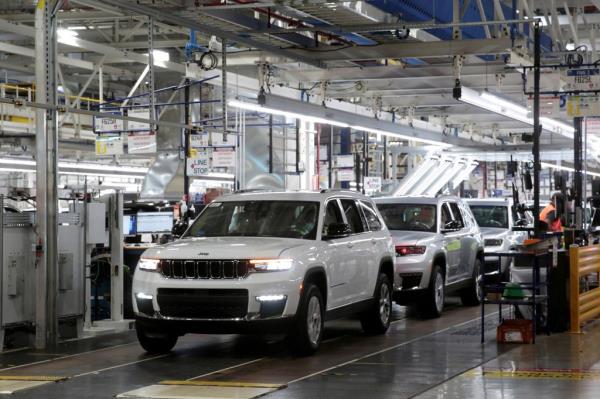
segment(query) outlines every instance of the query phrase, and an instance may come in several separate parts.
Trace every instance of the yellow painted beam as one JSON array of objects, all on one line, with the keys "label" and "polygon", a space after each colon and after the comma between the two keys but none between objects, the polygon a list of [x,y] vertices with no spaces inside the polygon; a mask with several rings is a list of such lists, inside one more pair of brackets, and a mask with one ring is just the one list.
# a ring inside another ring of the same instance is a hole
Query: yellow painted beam
[{"label": "yellow painted beam", "polygon": [[273,384],[263,383],[243,382],[221,381],[189,380],[167,380],[159,382],[159,384],[164,385],[171,385],[194,386],[206,386],[225,387],[248,388],[264,388],[281,389],[286,387],[288,385],[282,384]]},{"label": "yellow painted beam", "polygon": [[41,381],[56,382],[68,379],[67,377],[55,376],[28,376],[0,375],[0,381]]}]

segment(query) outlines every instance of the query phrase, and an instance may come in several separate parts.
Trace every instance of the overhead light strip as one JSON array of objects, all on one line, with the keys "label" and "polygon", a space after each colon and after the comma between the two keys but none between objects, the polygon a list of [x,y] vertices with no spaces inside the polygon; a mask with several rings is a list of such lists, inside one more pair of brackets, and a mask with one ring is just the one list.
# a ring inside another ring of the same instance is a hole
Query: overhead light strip
[{"label": "overhead light strip", "polygon": [[[543,167],[551,169],[563,170],[573,172],[575,172],[575,169],[571,167],[563,166],[545,162],[541,162],[540,165]],[[582,173],[592,176],[600,177],[600,173],[587,171],[582,171]]]},{"label": "overhead light strip", "polygon": [[[533,118],[528,116],[529,112],[526,107],[502,98],[487,91],[480,93],[467,87],[461,87],[461,95],[458,100],[469,104],[526,124],[533,126],[534,124]],[[540,123],[544,130],[564,136],[569,138],[573,138],[575,129],[566,123],[546,117],[540,117]]]},{"label": "overhead light strip", "polygon": [[263,106],[258,104],[240,101],[238,100],[232,100],[227,104],[232,107],[271,114],[294,118],[314,123],[327,124],[344,128],[351,128],[355,130],[363,131],[402,139],[432,145],[439,147],[452,147],[453,145],[445,142],[427,139],[403,134],[390,131],[371,128],[368,127],[355,125],[351,126],[346,123],[334,120],[317,117],[309,115],[296,113]]}]

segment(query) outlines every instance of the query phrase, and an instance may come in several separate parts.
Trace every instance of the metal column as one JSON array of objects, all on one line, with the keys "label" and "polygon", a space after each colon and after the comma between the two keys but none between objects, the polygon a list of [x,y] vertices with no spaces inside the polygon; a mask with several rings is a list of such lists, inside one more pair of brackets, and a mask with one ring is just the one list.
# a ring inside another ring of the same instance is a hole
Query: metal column
[{"label": "metal column", "polygon": [[109,218],[111,261],[111,321],[119,321],[123,320],[123,230],[122,226],[123,210],[123,196],[122,192],[119,191],[110,198],[109,207]]},{"label": "metal column", "polygon": [[534,163],[533,167],[534,177],[534,229],[535,237],[540,237],[540,220],[538,216],[540,199],[540,136],[541,132],[540,119],[540,55],[541,51],[540,44],[540,26],[537,20],[534,24],[534,92],[533,115],[534,124],[533,137],[533,155]]},{"label": "metal column", "polygon": [[583,150],[583,117],[576,117],[574,120],[574,183],[573,187],[574,189],[574,208],[575,216],[574,214],[575,228],[579,230],[583,229]]},{"label": "metal column", "polygon": [[57,188],[58,115],[56,109],[57,78],[56,73],[56,14],[63,1],[58,1],[51,5],[44,0],[40,0],[37,5],[35,18],[36,26],[36,62],[36,83],[37,87],[36,102],[50,105],[50,109],[37,111],[36,116],[36,156],[37,160],[36,173],[36,193],[38,246],[42,255],[38,259],[36,277],[36,347],[41,348],[50,345],[55,345],[58,341],[57,299],[58,295],[57,283],[58,273],[58,230],[57,219],[58,211]]},{"label": "metal column", "polygon": [[[190,145],[189,130],[184,128],[182,130],[182,145],[184,154],[183,158],[184,162],[183,172],[184,184],[184,200],[188,210],[190,207],[191,202],[189,194],[190,183],[188,173],[187,166],[190,149]],[[184,98],[184,124],[190,125],[191,121],[190,116],[190,90],[189,79],[185,79]],[[185,216],[185,217],[187,221],[187,216]]]},{"label": "metal column", "polygon": [[[36,326],[35,347],[42,350],[46,345],[46,277],[47,273],[46,252],[47,235],[46,230],[46,194],[47,190],[46,173],[46,111],[38,107],[35,112],[36,126],[36,220],[36,279]],[[35,43],[35,54],[37,60],[45,60],[47,56],[46,21],[46,14],[47,6],[44,0],[39,0],[35,13],[35,26],[36,30]],[[35,62],[36,84],[36,101],[41,103],[46,101],[46,75],[47,63],[41,62]]]}]

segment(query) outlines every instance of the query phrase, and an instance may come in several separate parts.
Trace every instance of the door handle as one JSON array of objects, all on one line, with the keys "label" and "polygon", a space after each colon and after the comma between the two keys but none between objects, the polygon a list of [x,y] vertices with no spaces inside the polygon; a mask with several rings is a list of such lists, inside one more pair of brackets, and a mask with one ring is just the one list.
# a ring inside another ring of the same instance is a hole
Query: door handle
[{"label": "door handle", "polygon": [[352,248],[353,247],[353,243],[348,243],[347,246],[348,248]]}]

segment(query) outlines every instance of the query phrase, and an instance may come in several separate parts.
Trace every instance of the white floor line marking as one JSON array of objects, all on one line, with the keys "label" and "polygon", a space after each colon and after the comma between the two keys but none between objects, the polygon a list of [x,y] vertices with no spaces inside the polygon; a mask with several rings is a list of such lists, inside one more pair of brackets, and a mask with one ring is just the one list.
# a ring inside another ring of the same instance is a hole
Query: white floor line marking
[{"label": "white floor line marking", "polygon": [[75,357],[108,350],[136,344],[136,342],[131,342],[133,343],[122,344],[94,350],[58,357],[24,364],[5,368],[0,369],[0,372],[5,371],[27,367],[51,362],[66,359]]},{"label": "white floor line marking", "polygon": [[240,367],[264,360],[266,358],[262,357],[264,358],[258,358],[250,361],[235,365],[225,368],[206,373],[198,376],[187,379],[186,381],[190,381],[196,379],[205,377],[211,375],[226,371]]},{"label": "white floor line marking", "polygon": [[[462,326],[473,322],[481,319],[481,316],[455,325],[450,326],[410,340],[398,344],[375,352],[370,353],[328,368],[322,370],[293,380],[286,383],[289,385],[315,376],[347,365],[364,359],[373,356],[405,346],[425,338],[445,332],[454,328]],[[499,312],[492,312],[494,313],[487,314],[486,317],[492,316],[497,314]]]},{"label": "white floor line marking", "polygon": [[166,357],[171,355],[169,354],[159,355],[139,360],[112,366],[97,370],[90,371],[72,376],[71,379],[94,374],[98,374],[102,372],[107,371],[114,369],[131,365],[145,362]]}]

